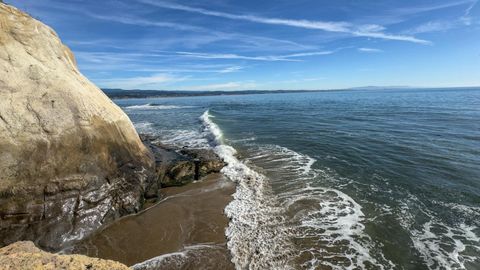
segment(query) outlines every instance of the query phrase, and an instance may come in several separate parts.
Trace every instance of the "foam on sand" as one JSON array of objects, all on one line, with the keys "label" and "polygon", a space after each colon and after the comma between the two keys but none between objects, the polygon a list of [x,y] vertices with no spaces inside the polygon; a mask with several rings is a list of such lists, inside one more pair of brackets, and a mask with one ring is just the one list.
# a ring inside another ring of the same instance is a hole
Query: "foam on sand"
[{"label": "foam on sand", "polygon": [[[180,251],[161,255],[140,263],[130,266],[134,270],[148,270],[171,269],[189,269],[200,266],[206,269],[211,269],[219,267],[220,268],[225,266],[221,265],[218,265],[218,256],[226,257],[228,255],[224,253],[224,248],[220,245],[208,244],[199,244],[187,246]],[[225,261],[229,261],[226,258]]]}]

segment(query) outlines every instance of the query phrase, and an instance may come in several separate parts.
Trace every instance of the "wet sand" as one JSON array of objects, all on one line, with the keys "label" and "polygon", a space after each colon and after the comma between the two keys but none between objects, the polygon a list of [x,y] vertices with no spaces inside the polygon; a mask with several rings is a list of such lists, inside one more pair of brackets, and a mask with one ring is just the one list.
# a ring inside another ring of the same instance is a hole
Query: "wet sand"
[{"label": "wet sand", "polygon": [[75,247],[73,252],[85,254],[91,256],[118,261],[130,266],[135,265],[134,269],[234,269],[230,261],[230,255],[226,247],[225,230],[229,221],[222,211],[231,200],[231,195],[235,188],[233,183],[220,174],[215,174],[207,177],[203,180],[180,187],[174,187],[162,189],[164,199],[157,204],[136,215],[124,217],[101,231],[94,234]]}]

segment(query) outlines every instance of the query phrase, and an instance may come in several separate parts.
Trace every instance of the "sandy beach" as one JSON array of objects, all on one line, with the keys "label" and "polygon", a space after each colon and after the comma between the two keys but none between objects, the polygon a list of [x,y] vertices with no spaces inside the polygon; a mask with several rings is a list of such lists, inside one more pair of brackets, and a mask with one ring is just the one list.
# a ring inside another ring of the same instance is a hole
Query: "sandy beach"
[{"label": "sandy beach", "polygon": [[136,215],[125,217],[89,237],[76,246],[73,252],[101,258],[115,260],[138,269],[194,269],[200,267],[204,269],[233,269],[230,259],[230,255],[226,247],[225,229],[229,221],[222,211],[231,199],[231,195],[234,191],[234,184],[220,174],[213,174],[199,181],[180,187],[174,187],[162,189],[163,199],[158,203]]}]

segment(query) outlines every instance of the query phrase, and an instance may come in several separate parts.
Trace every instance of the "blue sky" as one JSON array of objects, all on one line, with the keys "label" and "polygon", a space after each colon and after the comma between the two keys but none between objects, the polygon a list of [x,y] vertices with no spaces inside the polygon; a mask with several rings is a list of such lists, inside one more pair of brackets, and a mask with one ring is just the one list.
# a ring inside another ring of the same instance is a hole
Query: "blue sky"
[{"label": "blue sky", "polygon": [[106,88],[189,90],[305,89],[332,89],[365,86],[414,86],[427,87],[480,86],[480,5],[479,0],[416,0],[352,1],[294,0],[196,0],[186,1],[134,0],[6,0],[54,28],[63,40],[74,52],[82,72],[98,86]]}]

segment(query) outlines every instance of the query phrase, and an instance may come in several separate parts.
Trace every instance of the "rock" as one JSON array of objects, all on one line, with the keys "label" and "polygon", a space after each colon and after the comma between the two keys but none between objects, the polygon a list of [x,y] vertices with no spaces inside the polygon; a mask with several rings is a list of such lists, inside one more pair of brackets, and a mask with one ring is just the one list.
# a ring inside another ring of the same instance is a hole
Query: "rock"
[{"label": "rock", "polygon": [[[172,146],[165,145],[159,142],[159,138],[149,135],[141,135],[143,142],[151,149],[156,161],[157,183],[151,186],[151,190],[147,192],[148,197],[153,197],[158,196],[158,190],[163,187],[180,186],[194,181],[213,173],[218,173],[226,165],[224,161],[210,149],[177,148]],[[198,171],[195,170],[197,166]]]},{"label": "rock", "polygon": [[0,249],[0,268],[6,270],[28,269],[47,270],[63,269],[68,270],[86,270],[90,269],[95,270],[128,270],[128,267],[118,262],[93,258],[82,255],[61,255],[45,252],[39,249],[30,241],[26,241],[24,242],[17,242]]},{"label": "rock", "polygon": [[72,241],[80,239],[109,221],[126,214],[133,213],[141,209],[145,191],[155,184],[155,166],[152,154],[143,144],[126,114],[95,86],[79,72],[72,52],[64,45],[52,29],[12,6],[0,3],[0,185],[0,247],[19,240],[33,240],[43,249],[56,250]]}]

